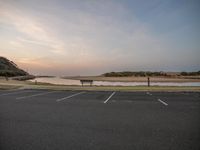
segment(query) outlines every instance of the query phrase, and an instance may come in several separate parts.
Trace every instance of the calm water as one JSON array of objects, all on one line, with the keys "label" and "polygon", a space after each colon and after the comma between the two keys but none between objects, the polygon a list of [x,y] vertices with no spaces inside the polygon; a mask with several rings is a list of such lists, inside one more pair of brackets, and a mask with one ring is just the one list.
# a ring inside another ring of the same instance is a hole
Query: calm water
[{"label": "calm water", "polygon": [[[36,79],[37,81],[38,82],[49,83],[53,84],[66,85],[81,85],[81,84],[79,80],[63,79],[58,77],[50,78],[43,77],[41,78],[37,78],[33,80],[31,80],[29,81],[35,82]],[[95,81],[94,80],[93,85],[97,85],[112,86],[134,86],[143,85],[147,85],[147,83],[145,82],[116,82],[100,81]],[[151,82],[151,85],[164,86],[200,86],[200,82],[188,82],[180,83],[164,82]]]}]

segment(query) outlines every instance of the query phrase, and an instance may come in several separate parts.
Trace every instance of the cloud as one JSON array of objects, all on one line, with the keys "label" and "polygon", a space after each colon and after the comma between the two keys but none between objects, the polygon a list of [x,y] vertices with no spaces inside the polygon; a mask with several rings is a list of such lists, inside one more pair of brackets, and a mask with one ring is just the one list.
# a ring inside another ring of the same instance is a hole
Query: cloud
[{"label": "cloud", "polygon": [[[78,74],[78,72],[85,74],[85,69],[87,73],[114,70],[134,70],[139,68],[146,69],[159,68],[172,66],[174,62],[179,63],[184,62],[183,56],[177,59],[180,53],[190,56],[190,60],[198,55],[194,56],[194,51],[192,50],[191,54],[183,47],[183,53],[180,45],[186,46],[181,41],[178,46],[176,41],[177,37],[175,37],[174,43],[162,35],[150,29],[149,24],[141,20],[134,14],[134,10],[130,10],[130,7],[125,7],[124,2],[110,1],[93,1],[89,0],[83,1],[79,0],[69,1],[43,1],[38,0],[34,1],[7,1],[1,2],[0,15],[0,26],[4,26],[5,35],[0,35],[0,42],[4,50],[2,52],[10,56],[14,53],[18,60],[27,58],[27,61],[19,61],[20,63],[29,64],[34,67],[37,72],[36,65],[40,71],[51,70],[55,72],[59,68],[68,68],[62,70],[63,73],[73,72]],[[174,37],[173,33],[170,37]]]},{"label": "cloud", "polygon": [[32,43],[30,44],[40,45],[48,47],[50,51],[56,53],[56,54],[61,53],[65,50],[64,45],[62,41],[56,38],[53,34],[53,32],[51,32],[40,23],[38,22],[36,18],[29,16],[25,16],[27,15],[22,12],[21,12],[17,9],[10,7],[12,8],[4,8],[4,10],[1,10],[0,13],[1,18],[0,21],[2,23],[7,24],[11,26],[13,26],[13,28],[20,33],[21,33],[17,38],[15,42],[19,44],[21,41],[21,45],[23,45],[23,43]]},{"label": "cloud", "polygon": [[[146,53],[150,56],[153,56],[158,49],[159,42],[155,43],[159,41],[153,37],[146,27],[137,20],[134,16],[130,16],[126,10],[118,4],[109,2],[109,7],[105,7],[102,5],[98,8],[97,1],[92,4],[97,8],[104,11],[101,14],[93,9],[94,13],[83,10],[65,10],[64,14],[58,14],[61,16],[52,17],[51,15],[47,16],[43,13],[38,17],[32,14],[26,13],[18,9],[13,7],[5,9],[1,15],[4,21],[13,26],[16,30],[23,34],[17,36],[16,39],[11,41],[12,45],[19,47],[19,46],[23,49],[31,50],[33,55],[35,53],[34,57],[37,58],[37,53],[48,56],[48,61],[51,61],[55,59],[53,54],[62,54],[57,58],[57,62],[61,62],[65,64],[71,69],[70,65],[76,68],[102,68],[106,67],[109,68],[114,65],[123,67],[127,65],[131,66],[132,64],[137,65],[142,62]],[[28,62],[32,65],[40,65],[32,63],[30,60]],[[48,63],[45,61],[40,61],[36,61],[42,63]],[[91,6],[87,3],[87,7]],[[56,13],[60,13],[58,9]],[[147,52],[151,51],[151,53]]]}]

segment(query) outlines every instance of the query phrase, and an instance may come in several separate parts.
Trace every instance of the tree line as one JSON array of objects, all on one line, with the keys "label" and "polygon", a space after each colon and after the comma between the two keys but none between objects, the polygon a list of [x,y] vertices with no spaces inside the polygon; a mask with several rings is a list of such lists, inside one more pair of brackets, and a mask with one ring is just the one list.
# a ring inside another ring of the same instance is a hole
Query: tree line
[{"label": "tree line", "polygon": [[180,74],[183,76],[193,76],[200,75],[200,71],[196,71],[198,72],[181,72]]},{"label": "tree line", "polygon": [[[150,76],[148,77],[155,76],[173,76],[172,74],[168,74],[168,73],[162,71],[158,72],[144,71],[133,72],[129,71],[124,71],[122,72],[111,72],[103,74],[103,76],[108,77],[129,77],[133,76],[138,77],[145,77]],[[193,76],[200,75],[200,71],[196,71],[198,72],[185,72],[175,73],[174,76]]]}]

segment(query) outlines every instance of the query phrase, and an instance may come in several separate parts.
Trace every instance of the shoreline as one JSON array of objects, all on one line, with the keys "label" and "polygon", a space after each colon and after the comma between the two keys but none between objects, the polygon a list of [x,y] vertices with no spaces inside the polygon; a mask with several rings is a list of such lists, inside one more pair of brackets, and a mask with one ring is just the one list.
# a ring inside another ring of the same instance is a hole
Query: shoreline
[{"label": "shoreline", "polygon": [[145,86],[91,86],[93,87],[88,86],[84,86],[74,85],[75,86],[69,85],[60,85],[45,83],[41,83],[39,82],[36,84],[32,82],[28,81],[14,81],[16,80],[2,81],[0,78],[0,88],[1,90],[20,89],[41,89],[60,90],[69,90],[88,91],[125,91],[129,92],[140,91],[145,91],[168,92],[200,92],[200,86],[149,86],[151,87]]},{"label": "shoreline", "polygon": [[[95,76],[75,76],[69,77],[65,76],[67,77],[60,77],[64,79],[79,80],[87,80],[100,81],[105,82],[103,81],[110,82],[147,82],[147,77],[111,77]],[[183,78],[167,77],[150,77],[150,82],[169,82],[176,83],[193,82],[200,82],[200,77],[194,79],[192,78]]]}]

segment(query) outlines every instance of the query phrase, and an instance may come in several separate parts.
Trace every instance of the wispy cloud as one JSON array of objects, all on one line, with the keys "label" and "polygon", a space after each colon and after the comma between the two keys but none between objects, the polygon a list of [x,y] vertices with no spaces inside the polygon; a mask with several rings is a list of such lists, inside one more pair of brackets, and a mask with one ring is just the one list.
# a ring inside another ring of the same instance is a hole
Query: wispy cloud
[{"label": "wispy cloud", "polygon": [[[21,44],[25,43],[29,43],[33,44],[40,45],[48,47],[51,52],[57,53],[61,53],[65,50],[63,42],[55,37],[51,31],[48,31],[46,27],[44,26],[33,17],[31,19],[31,16],[25,16],[27,15],[23,13],[16,9],[11,7],[3,10],[0,12],[1,17],[0,21],[13,27],[17,31],[21,33],[23,35],[22,36],[17,38],[15,42],[19,44],[21,41]],[[12,11],[10,10],[11,8],[12,10]]]},{"label": "wispy cloud", "polygon": [[[71,1],[65,1],[61,0],[55,1],[42,1],[38,0],[34,1],[26,0],[28,1],[21,0],[17,2],[8,0],[1,3],[0,10],[0,26],[4,27],[3,32],[0,36],[1,51],[6,55],[14,57],[13,52],[20,64],[28,64],[29,61],[31,66],[38,66],[39,69],[43,67],[39,64],[44,64],[42,72],[51,64],[51,69],[56,68],[68,68],[71,72],[78,73],[76,70],[80,70],[80,74],[86,74],[92,72],[103,72],[111,70],[138,70],[143,69],[156,70],[166,68],[173,68],[172,62],[178,64],[196,64],[199,51],[197,49],[199,44],[193,42],[188,35],[186,42],[182,42],[184,37],[180,37],[176,32],[179,31],[176,29],[169,33],[165,32],[161,33],[152,28],[152,21],[158,22],[160,20],[154,20],[154,17],[160,19],[164,15],[170,14],[165,7],[166,3],[156,4],[146,3],[144,13],[136,7],[142,3],[129,1],[116,1],[112,0],[108,1],[92,1],[88,0],[84,1],[79,0]],[[149,11],[151,16],[145,18],[145,13]],[[176,22],[179,14],[174,11]],[[179,30],[184,36],[185,30]],[[179,57],[180,52],[185,56]],[[135,13],[137,9],[141,14]],[[148,23],[150,17],[153,20]],[[91,71],[84,72],[84,69]],[[163,6],[166,10],[161,10]],[[159,16],[155,14],[161,12]],[[168,24],[168,19],[164,21]],[[185,59],[186,55],[190,59]],[[26,57],[26,61],[20,61],[25,59]],[[70,72],[66,71],[67,75]],[[187,50],[189,47],[190,51]]]},{"label": "wispy cloud", "polygon": [[[43,48],[42,50],[48,52],[46,53],[52,52],[56,54],[62,54],[62,56],[56,59],[58,62],[63,61],[66,65],[70,65],[76,68],[75,66],[82,66],[83,68],[88,66],[95,67],[91,64],[102,64],[100,65],[95,65],[102,68],[106,66],[110,68],[115,64],[122,67],[127,66],[131,66],[132,64],[139,65],[143,59],[144,55],[148,54],[150,58],[155,56],[162,46],[160,40],[155,38],[149,30],[133,16],[127,20],[125,19],[122,23],[122,18],[128,15],[126,9],[117,4],[108,2],[109,7],[100,6],[105,12],[102,14],[92,14],[86,11],[81,10],[65,11],[65,15],[61,14],[60,18],[55,18],[49,17],[47,23],[41,13],[40,18],[24,14],[19,10],[15,8],[9,9],[3,12],[4,21],[12,24],[17,31],[23,34],[22,36],[16,38],[12,43],[16,46],[23,46],[23,49],[31,45],[33,50],[39,47]],[[52,22],[52,27],[48,25],[49,21]],[[96,8],[99,3],[95,2],[94,4]],[[114,8],[114,13],[109,9]],[[105,17],[103,14],[110,14]],[[52,54],[51,59],[52,61],[54,59]],[[37,20],[42,20],[43,24],[40,22]],[[55,25],[54,23],[56,19],[57,23]],[[44,61],[40,63],[45,63]],[[65,18],[65,20],[61,19]]]}]

